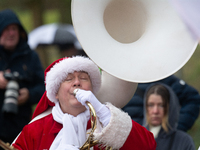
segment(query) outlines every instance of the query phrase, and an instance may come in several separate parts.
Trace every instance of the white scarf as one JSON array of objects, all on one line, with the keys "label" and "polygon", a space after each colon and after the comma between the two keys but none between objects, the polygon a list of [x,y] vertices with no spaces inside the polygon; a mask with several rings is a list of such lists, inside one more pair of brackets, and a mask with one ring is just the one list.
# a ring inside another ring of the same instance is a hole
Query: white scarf
[{"label": "white scarf", "polygon": [[152,132],[154,136],[154,138],[157,138],[161,128],[161,125],[157,126],[150,126],[150,132]]},{"label": "white scarf", "polygon": [[56,103],[52,110],[53,119],[57,122],[64,125],[63,126],[63,127],[58,134],[54,140],[50,148],[50,150],[62,150],[63,148],[66,149],[66,145],[73,145],[78,148],[79,147],[81,147],[85,142],[87,138],[86,135],[86,131],[87,123],[90,117],[89,109],[75,117],[71,115],[66,113],[64,114],[61,109],[58,101]]}]

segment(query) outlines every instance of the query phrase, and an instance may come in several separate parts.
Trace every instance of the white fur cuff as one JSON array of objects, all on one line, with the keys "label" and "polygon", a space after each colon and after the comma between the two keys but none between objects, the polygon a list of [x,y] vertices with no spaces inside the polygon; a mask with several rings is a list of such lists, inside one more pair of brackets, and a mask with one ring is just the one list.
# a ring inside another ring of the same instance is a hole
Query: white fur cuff
[{"label": "white fur cuff", "polygon": [[109,103],[107,103],[106,106],[110,109],[111,113],[111,118],[109,124],[104,128],[103,128],[101,132],[99,132],[95,130],[94,134],[94,138],[104,145],[110,146],[114,149],[118,149],[122,147],[126,140],[132,128],[132,122],[130,116],[126,113]]}]

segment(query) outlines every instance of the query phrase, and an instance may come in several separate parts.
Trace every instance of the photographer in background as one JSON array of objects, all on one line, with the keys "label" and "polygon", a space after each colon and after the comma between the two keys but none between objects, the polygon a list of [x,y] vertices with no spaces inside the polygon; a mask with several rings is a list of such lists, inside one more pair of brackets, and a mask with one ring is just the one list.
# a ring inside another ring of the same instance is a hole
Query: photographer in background
[{"label": "photographer in background", "polygon": [[12,143],[13,141],[20,132],[25,125],[29,123],[32,115],[32,105],[38,103],[41,97],[45,90],[44,87],[44,75],[42,66],[38,56],[35,51],[32,51],[27,43],[27,34],[25,30],[14,12],[8,9],[0,11],[0,111],[0,139],[6,142]]}]

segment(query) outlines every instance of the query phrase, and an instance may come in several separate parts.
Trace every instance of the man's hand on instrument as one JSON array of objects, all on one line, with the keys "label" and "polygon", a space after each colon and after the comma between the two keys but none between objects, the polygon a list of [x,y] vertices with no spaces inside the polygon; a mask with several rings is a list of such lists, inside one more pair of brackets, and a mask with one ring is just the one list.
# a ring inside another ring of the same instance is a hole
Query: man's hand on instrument
[{"label": "man's hand on instrument", "polygon": [[76,93],[76,95],[75,95],[78,101],[88,109],[89,109],[89,108],[86,103],[87,101],[91,103],[91,104],[94,108],[96,112],[96,114],[100,121],[103,125],[104,127],[109,123],[111,115],[109,108],[105,106],[105,105],[100,102],[99,101],[91,91],[87,91],[79,89]]}]

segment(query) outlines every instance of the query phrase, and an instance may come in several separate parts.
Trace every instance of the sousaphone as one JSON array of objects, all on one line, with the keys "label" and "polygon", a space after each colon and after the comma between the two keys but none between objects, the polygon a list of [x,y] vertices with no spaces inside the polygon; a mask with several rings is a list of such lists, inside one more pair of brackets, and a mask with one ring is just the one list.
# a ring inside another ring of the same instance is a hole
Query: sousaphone
[{"label": "sousaphone", "polygon": [[171,5],[168,0],[72,0],[72,19],[74,28],[78,39],[84,50],[87,54],[104,72],[106,76],[102,76],[103,80],[103,84],[102,88],[97,96],[102,102],[109,101],[119,107],[123,107],[130,99],[133,95],[137,86],[137,83],[144,83],[156,81],[167,77],[178,71],[190,58],[194,52],[198,43],[198,42],[192,39],[188,30]]}]

